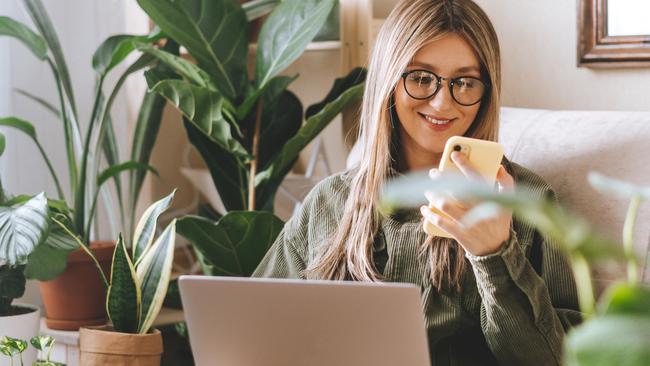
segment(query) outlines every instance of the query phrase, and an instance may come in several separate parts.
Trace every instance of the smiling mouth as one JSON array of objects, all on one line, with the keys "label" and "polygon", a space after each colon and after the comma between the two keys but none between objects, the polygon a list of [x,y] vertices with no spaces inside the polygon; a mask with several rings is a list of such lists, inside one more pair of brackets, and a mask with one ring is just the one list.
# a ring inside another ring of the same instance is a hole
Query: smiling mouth
[{"label": "smiling mouth", "polygon": [[453,121],[453,119],[437,119],[431,116],[421,113],[418,112],[418,114],[422,117],[428,122],[435,125],[445,125]]}]

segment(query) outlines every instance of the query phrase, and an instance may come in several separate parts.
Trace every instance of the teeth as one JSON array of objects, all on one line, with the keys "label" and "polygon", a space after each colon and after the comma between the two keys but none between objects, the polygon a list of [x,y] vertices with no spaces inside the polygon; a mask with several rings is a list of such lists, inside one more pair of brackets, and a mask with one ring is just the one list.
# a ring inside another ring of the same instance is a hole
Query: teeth
[{"label": "teeth", "polygon": [[425,119],[429,122],[438,125],[443,125],[448,123],[452,120],[441,120],[435,119],[429,116],[425,115],[424,114]]}]

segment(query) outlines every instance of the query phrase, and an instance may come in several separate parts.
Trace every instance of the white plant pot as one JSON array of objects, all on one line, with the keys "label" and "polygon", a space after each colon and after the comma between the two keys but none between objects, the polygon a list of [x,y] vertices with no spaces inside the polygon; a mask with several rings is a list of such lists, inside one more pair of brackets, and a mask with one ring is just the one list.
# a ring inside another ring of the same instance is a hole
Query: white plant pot
[{"label": "white plant pot", "polygon": [[[40,310],[37,306],[26,304],[14,303],[13,306],[17,307],[29,308],[33,311],[24,314],[9,316],[0,316],[0,337],[7,336],[24,340],[28,342],[33,337],[39,334],[40,326]],[[37,360],[37,351],[33,346],[29,345],[27,349],[23,354],[23,365],[30,366]],[[7,366],[11,365],[9,357],[0,354],[0,366]],[[14,357],[14,365],[20,365],[19,356]]]}]

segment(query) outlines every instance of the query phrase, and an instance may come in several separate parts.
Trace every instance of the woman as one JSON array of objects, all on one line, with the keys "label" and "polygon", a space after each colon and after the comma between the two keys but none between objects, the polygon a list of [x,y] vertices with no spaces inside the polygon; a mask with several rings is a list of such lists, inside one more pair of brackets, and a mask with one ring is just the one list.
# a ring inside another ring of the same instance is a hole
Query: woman
[{"label": "woman", "polygon": [[[466,211],[459,203],[444,197],[429,197],[433,204],[453,219],[442,219],[425,206],[419,211],[383,217],[378,213],[377,202],[385,181],[399,173],[437,166],[447,139],[455,134],[495,141],[498,135],[499,101],[501,83],[499,45],[494,29],[485,13],[470,0],[404,0],[397,5],[380,30],[371,56],[360,118],[362,151],[357,168],[325,179],[308,195],[300,212],[290,220],[256,271],[255,276],[368,281],[408,282],[421,286],[432,362],[436,365],[476,365],[495,364],[518,365],[553,365],[560,364],[563,334],[579,318],[575,286],[569,268],[559,253],[530,226],[513,219],[509,212],[466,228],[456,224]],[[516,183],[534,187],[541,195],[554,196],[548,185],[533,173],[505,159],[497,177],[500,189],[509,189]],[[427,237],[420,226],[423,217],[455,238]],[[453,153],[452,158],[466,175],[475,173],[463,154]]]}]

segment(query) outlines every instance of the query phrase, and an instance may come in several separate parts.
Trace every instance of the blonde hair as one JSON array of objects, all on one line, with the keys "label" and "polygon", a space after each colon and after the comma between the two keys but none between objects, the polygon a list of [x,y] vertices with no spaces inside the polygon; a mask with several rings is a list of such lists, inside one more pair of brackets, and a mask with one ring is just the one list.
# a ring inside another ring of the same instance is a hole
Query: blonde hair
[{"label": "blonde hair", "polygon": [[[403,0],[393,10],[379,32],[370,59],[360,118],[360,141],[364,142],[358,165],[354,171],[344,213],[337,228],[304,273],[309,278],[341,280],[381,281],[382,277],[375,267],[372,254],[374,240],[379,228],[381,217],[377,209],[377,203],[385,181],[395,174],[401,149],[393,147],[398,133],[392,126],[391,118],[395,117],[392,96],[401,74],[419,49],[449,33],[455,33],[462,36],[474,50],[480,62],[482,77],[488,79],[491,85],[490,91],[482,102],[475,121],[465,135],[495,141],[498,135],[499,101],[501,79],[499,46],[496,34],[487,16],[479,6],[469,0]],[[427,256],[432,282],[439,289],[445,285],[458,289],[464,264],[464,256],[458,244],[453,240],[429,236],[421,246],[421,254]]]}]

